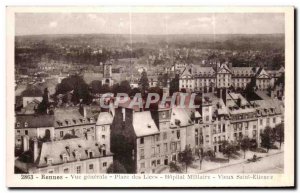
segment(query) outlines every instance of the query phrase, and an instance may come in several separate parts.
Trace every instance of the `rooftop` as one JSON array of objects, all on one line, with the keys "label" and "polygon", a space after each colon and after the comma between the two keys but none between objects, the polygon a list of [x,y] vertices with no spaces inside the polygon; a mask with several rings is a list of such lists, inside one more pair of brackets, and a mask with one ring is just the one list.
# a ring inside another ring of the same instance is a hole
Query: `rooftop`
[{"label": "rooftop", "polygon": [[136,136],[139,137],[156,134],[160,133],[159,132],[159,131],[153,119],[152,119],[150,111],[144,111],[142,112],[135,112],[133,115],[133,126]]}]

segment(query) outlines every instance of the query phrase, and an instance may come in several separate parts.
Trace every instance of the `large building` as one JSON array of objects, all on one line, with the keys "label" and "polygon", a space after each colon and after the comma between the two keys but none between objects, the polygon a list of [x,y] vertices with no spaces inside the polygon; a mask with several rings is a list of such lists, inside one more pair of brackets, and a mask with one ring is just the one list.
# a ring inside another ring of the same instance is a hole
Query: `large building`
[{"label": "large building", "polygon": [[273,87],[276,80],[285,72],[283,67],[276,71],[267,71],[261,67],[232,67],[228,64],[224,63],[222,64],[217,64],[215,68],[213,67],[202,67],[198,65],[191,64],[186,66],[180,76],[179,87],[181,89],[186,89],[192,91],[212,92],[216,88],[227,88],[232,87],[236,89],[239,88],[246,88],[247,84],[254,80],[255,86],[257,90],[266,90],[271,87]]},{"label": "large building", "polygon": [[105,173],[109,166],[113,161],[112,153],[110,151],[110,126],[112,122],[112,115],[108,112],[101,112],[97,117],[84,106],[78,107],[70,107],[58,108],[54,110],[54,115],[16,115],[15,138],[15,151],[17,158],[15,162],[16,171],[23,173]]}]

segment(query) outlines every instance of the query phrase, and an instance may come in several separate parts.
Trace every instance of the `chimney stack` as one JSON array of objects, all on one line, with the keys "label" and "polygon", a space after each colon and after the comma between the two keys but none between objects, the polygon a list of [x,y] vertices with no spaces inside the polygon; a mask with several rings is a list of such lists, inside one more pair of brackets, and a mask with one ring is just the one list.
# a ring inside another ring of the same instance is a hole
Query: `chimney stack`
[{"label": "chimney stack", "polygon": [[23,145],[22,143],[23,147],[23,151],[25,152],[29,150],[29,136],[25,135],[23,137]]},{"label": "chimney stack", "polygon": [[37,138],[34,138],[33,141],[33,162],[37,162],[36,161],[38,157],[38,142]]}]

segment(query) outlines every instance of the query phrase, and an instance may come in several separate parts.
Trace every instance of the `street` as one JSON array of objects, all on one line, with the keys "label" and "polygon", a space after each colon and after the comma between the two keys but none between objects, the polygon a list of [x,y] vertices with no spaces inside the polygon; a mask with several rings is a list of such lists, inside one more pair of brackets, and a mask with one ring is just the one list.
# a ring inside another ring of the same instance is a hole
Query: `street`
[{"label": "street", "polygon": [[242,163],[216,169],[210,170],[203,173],[218,173],[216,174],[223,173],[283,173],[284,159],[283,152],[280,152],[280,153],[268,156],[261,159],[260,161],[248,163]]}]

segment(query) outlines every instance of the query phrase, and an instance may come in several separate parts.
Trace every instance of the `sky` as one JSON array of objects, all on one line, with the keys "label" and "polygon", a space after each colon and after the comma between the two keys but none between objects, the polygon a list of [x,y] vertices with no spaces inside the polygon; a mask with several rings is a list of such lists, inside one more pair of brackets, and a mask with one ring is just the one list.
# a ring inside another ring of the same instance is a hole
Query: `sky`
[{"label": "sky", "polygon": [[51,34],[89,34],[93,33],[116,34],[160,34],[164,35],[169,34],[265,34],[284,33],[284,14],[280,13],[192,13],[17,13],[15,24],[16,35],[28,35]]}]

